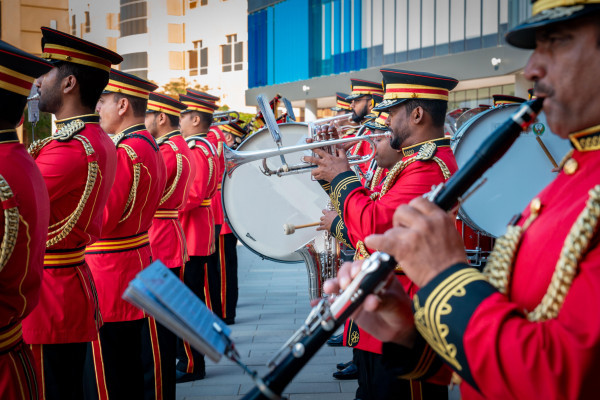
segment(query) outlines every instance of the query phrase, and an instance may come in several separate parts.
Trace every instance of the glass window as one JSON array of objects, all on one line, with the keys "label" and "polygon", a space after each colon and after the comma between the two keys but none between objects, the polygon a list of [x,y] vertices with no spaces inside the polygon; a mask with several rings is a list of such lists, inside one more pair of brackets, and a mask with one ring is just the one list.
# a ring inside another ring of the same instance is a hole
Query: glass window
[{"label": "glass window", "polygon": [[85,29],[85,33],[90,33],[91,29],[90,19],[90,15],[89,11],[85,11],[84,13],[85,21],[85,26],[84,24]]},{"label": "glass window", "polygon": [[120,65],[122,70],[125,71],[144,68],[148,68],[148,56],[147,52],[138,52],[136,53],[130,53],[122,55],[123,61]]},{"label": "glass window", "polygon": [[464,40],[465,20],[464,18],[465,14],[465,8],[464,0],[455,0],[450,2],[450,21],[451,25],[450,30],[450,39],[452,42]]},{"label": "glass window", "polygon": [[121,0],[120,13],[120,25],[121,37],[138,34],[147,33],[147,25],[146,21],[147,17],[147,5],[146,0],[139,1],[137,0]]},{"label": "glass window", "polygon": [[481,33],[481,0],[467,0],[466,5],[466,37],[467,39],[480,37]]},{"label": "glass window", "polygon": [[395,52],[403,52],[407,50],[407,29],[408,23],[407,18],[408,18],[407,14],[408,0],[398,0],[396,4],[396,16],[395,20],[396,32],[396,41]]},{"label": "glass window", "polygon": [[437,16],[435,14],[435,0],[422,0],[422,8],[421,12],[422,18],[422,36],[421,47],[424,48],[433,47],[435,43],[435,24],[437,20]]},{"label": "glass window", "polygon": [[78,35],[77,34],[77,29],[76,16],[74,13],[71,18],[71,34],[74,36]]},{"label": "glass window", "polygon": [[237,42],[237,34],[233,34],[231,35],[226,35],[227,44],[221,45],[221,53],[222,71],[227,72],[241,70],[243,69],[243,42]]},{"label": "glass window", "polygon": [[450,42],[449,41],[450,13],[449,0],[438,0],[436,3],[435,20],[436,18],[436,36],[435,40],[437,45],[446,43]]},{"label": "glass window", "polygon": [[420,0],[409,0],[408,11],[408,18],[409,28],[408,30],[409,36],[408,40],[409,50],[415,49],[419,49],[421,45],[421,4]]}]

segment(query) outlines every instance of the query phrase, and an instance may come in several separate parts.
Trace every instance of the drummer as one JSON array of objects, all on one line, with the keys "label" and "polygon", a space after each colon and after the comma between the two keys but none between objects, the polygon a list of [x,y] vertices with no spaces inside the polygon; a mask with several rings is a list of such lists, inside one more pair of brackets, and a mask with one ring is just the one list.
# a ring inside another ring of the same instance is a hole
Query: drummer
[{"label": "drummer", "polygon": [[[420,72],[386,69],[381,69],[386,90],[383,102],[377,105],[374,109],[390,113],[384,125],[391,131],[391,138],[380,139],[377,143],[377,156],[379,165],[390,169],[383,184],[372,190],[363,187],[356,175],[351,171],[345,153],[331,155],[321,150],[314,150],[319,157],[305,157],[306,161],[318,165],[311,174],[316,178],[331,182],[332,201],[337,213],[336,219],[325,222],[321,228],[336,230],[340,220],[346,225],[352,246],[357,249],[359,259],[368,257],[372,250],[364,245],[365,238],[373,233],[384,232],[392,226],[392,215],[398,206],[426,193],[435,185],[449,178],[458,169],[450,147],[450,140],[444,137],[444,124],[449,92],[457,85],[458,81],[449,77]],[[358,349],[355,359],[359,373],[359,389],[356,394],[357,399],[372,399],[410,398],[412,390],[421,390],[425,399],[447,397],[447,386],[450,376],[449,370],[445,370],[427,382],[413,381],[411,376],[399,380],[384,368],[382,361],[382,343],[358,327],[355,322],[351,321],[346,325],[344,342]],[[398,270],[398,278],[406,290],[413,293],[418,289]]]}]

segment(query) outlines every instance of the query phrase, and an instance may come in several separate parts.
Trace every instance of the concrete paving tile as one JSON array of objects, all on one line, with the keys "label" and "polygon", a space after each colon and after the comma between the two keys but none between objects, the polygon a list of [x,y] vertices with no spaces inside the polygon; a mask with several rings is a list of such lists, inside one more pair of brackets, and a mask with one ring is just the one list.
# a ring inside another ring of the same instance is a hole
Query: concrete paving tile
[{"label": "concrete paving tile", "polygon": [[293,382],[288,385],[284,391],[285,394],[300,393],[340,393],[340,388],[339,383],[335,382]]},{"label": "concrete paving tile", "polygon": [[191,396],[203,395],[218,396],[230,395],[228,396],[238,395],[239,389],[240,384],[215,384],[211,385],[205,385],[199,386],[185,387],[181,388],[177,387],[176,395]]}]

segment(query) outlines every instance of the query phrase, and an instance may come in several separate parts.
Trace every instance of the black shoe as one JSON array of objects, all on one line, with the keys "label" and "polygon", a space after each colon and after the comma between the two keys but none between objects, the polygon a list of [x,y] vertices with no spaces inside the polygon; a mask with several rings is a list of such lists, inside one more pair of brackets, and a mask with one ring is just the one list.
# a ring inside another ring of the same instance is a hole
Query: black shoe
[{"label": "black shoe", "polygon": [[345,363],[338,363],[336,366],[337,370],[341,371],[342,370],[346,369],[348,367],[352,364],[353,364],[353,360],[350,361]]},{"label": "black shoe", "polygon": [[335,372],[332,374],[335,379],[342,380],[348,380],[357,379],[358,377],[358,370],[355,364],[352,364],[345,369],[344,370]]},{"label": "black shoe", "polygon": [[343,334],[338,334],[340,335],[333,336],[329,339],[327,340],[327,344],[328,346],[337,347],[343,346]]},{"label": "black shoe", "polygon": [[205,372],[197,373],[186,373],[182,371],[176,369],[176,383],[182,383],[194,381],[199,380],[201,380],[205,378]]}]

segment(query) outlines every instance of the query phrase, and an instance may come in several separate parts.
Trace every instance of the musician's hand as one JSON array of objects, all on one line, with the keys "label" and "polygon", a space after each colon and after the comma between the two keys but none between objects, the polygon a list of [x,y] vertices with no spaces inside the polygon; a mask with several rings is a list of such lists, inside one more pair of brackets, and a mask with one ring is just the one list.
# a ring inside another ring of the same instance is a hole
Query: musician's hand
[{"label": "musician's hand", "polygon": [[338,139],[339,137],[339,133],[337,125],[333,124],[326,124],[318,127],[315,133],[315,135],[320,141],[327,140]]},{"label": "musician's hand", "polygon": [[322,210],[323,215],[320,219],[320,223],[318,229],[317,227],[317,231],[330,231],[333,221],[338,215],[336,211],[330,210]]},{"label": "musician's hand", "polygon": [[[410,299],[400,283],[392,272],[388,278],[384,290],[378,295],[371,294],[366,297],[364,302],[352,316],[359,326],[381,341],[398,343],[407,347],[413,347],[416,333]],[[345,263],[337,273],[337,277],[326,281],[324,285],[324,292],[331,294],[336,294],[345,289],[359,272],[363,261],[356,261],[352,263]]]},{"label": "musician's hand", "polygon": [[393,219],[393,228],[387,231],[382,235],[372,235],[366,238],[365,243],[367,247],[388,253],[394,257],[408,277],[419,287],[424,286],[440,273],[452,265],[461,262],[467,263],[463,242],[455,227],[454,218],[426,199],[419,197],[406,204],[400,206],[396,209]]},{"label": "musician's hand", "polygon": [[345,152],[339,149],[336,149],[336,155],[332,155],[321,149],[314,149],[314,152],[318,157],[307,156],[303,157],[303,161],[317,165],[317,168],[313,169],[311,173],[314,178],[316,179],[330,182],[339,174],[350,170],[350,166],[347,159]]}]

